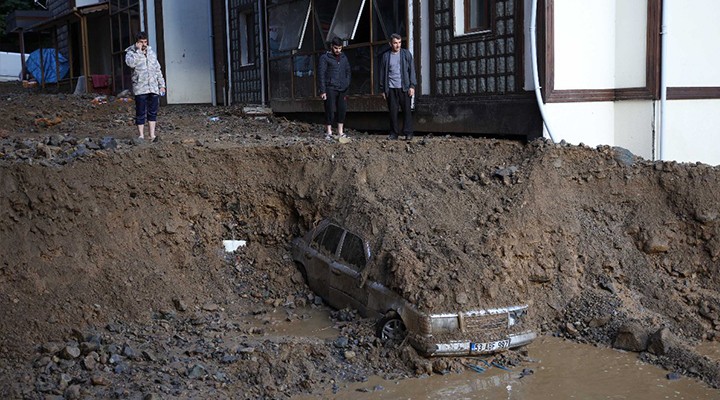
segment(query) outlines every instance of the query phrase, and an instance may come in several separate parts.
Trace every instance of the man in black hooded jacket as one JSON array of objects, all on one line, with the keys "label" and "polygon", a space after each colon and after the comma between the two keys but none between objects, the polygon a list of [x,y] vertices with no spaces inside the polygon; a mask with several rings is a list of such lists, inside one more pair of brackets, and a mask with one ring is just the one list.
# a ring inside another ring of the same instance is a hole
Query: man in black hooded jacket
[{"label": "man in black hooded jacket", "polygon": [[347,56],[342,52],[343,46],[343,42],[337,37],[331,41],[331,50],[322,55],[319,60],[318,71],[318,80],[320,96],[324,102],[326,123],[326,139],[332,139],[332,125],[335,120],[337,123],[337,132],[339,137],[345,137],[343,130],[347,107],[347,100],[346,93],[351,81],[351,69]]}]

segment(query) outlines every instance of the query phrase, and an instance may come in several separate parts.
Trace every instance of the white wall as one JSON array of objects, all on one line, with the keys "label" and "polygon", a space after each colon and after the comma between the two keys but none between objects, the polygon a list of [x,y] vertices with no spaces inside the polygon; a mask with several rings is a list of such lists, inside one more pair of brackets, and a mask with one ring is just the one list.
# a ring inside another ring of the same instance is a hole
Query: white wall
[{"label": "white wall", "polygon": [[555,0],[554,5],[555,18],[554,22],[555,60],[555,90],[580,89],[603,89],[637,87],[645,87],[645,68],[647,13],[647,0]]},{"label": "white wall", "polygon": [[712,165],[720,165],[720,100],[684,100],[668,102],[666,113],[666,148],[664,152],[665,159],[681,162],[701,162]]},{"label": "white wall", "polygon": [[209,0],[196,0],[192,1],[163,1],[163,16],[166,78],[167,84],[167,99],[169,104],[192,103],[212,103],[212,45],[210,37],[210,27]]},{"label": "white wall", "polygon": [[[665,70],[668,87],[720,87],[720,17],[720,0],[665,0],[667,16],[667,65]],[[666,125],[663,133],[665,146],[662,155],[667,159],[682,162],[694,162],[699,161],[712,165],[720,165],[720,100],[671,100],[667,102],[665,113]]]},{"label": "white wall", "polygon": [[[20,73],[22,68],[21,58],[20,53],[0,52],[0,81],[15,81],[19,80]],[[26,60],[29,54],[25,54],[25,58]]]},{"label": "white wall", "polygon": [[[646,60],[647,0],[555,0],[554,5],[555,18],[554,22],[555,60],[554,70],[555,90],[575,90],[614,89],[646,86],[645,78]],[[563,140],[575,144],[582,143],[591,146],[608,145],[625,147],[637,155],[649,159],[653,158],[655,131],[654,105],[652,101],[624,101],[618,102],[553,103],[546,105],[546,111],[555,141]]]},{"label": "white wall", "polygon": [[667,74],[668,86],[684,87],[693,86],[705,87],[710,86],[720,86],[720,1],[714,0],[665,0],[667,16],[668,67]]}]

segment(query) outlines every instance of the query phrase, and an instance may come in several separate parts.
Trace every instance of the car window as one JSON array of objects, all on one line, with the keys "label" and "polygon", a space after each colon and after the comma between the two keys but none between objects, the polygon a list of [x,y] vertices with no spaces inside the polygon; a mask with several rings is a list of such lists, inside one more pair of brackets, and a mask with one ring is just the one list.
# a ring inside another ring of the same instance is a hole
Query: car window
[{"label": "car window", "polygon": [[363,270],[366,263],[366,259],[363,242],[361,238],[349,232],[345,236],[341,252],[340,257],[352,267],[359,271]]},{"label": "car window", "polygon": [[315,243],[319,250],[323,250],[330,254],[330,255],[334,255],[338,245],[342,236],[343,230],[337,226],[333,225],[328,225],[325,229],[318,234],[313,241]]}]

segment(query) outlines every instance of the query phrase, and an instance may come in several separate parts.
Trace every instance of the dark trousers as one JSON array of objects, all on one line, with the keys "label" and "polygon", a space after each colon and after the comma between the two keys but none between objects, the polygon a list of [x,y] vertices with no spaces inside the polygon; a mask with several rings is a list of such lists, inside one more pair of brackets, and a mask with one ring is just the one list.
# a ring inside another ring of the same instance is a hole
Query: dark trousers
[{"label": "dark trousers", "polygon": [[347,107],[347,103],[346,92],[329,89],[326,92],[326,99],[324,103],[325,111],[326,125],[332,125],[335,120],[338,123],[344,123]]},{"label": "dark trousers", "polygon": [[152,93],[135,95],[136,111],[136,119],[135,121],[136,125],[144,125],[147,117],[147,121],[157,121],[157,114],[159,106],[159,95]]},{"label": "dark trousers", "polygon": [[413,136],[413,125],[411,109],[411,98],[409,97],[407,92],[403,92],[402,88],[390,88],[388,93],[386,96],[390,117],[390,136],[398,136],[400,132],[398,117],[398,113],[401,109],[403,113],[403,133],[407,136]]}]

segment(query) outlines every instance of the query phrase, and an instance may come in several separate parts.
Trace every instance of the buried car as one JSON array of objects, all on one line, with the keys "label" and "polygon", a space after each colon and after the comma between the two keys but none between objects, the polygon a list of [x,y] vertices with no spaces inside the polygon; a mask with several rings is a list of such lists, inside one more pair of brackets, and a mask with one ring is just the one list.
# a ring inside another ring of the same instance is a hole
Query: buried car
[{"label": "buried car", "polygon": [[381,283],[368,278],[363,273],[372,261],[371,248],[366,239],[329,220],[324,220],[302,237],[296,238],[292,244],[292,256],[310,288],[331,306],[338,309],[349,308],[357,309],[362,316],[377,319],[377,334],[383,341],[408,339],[409,343],[423,356],[458,356],[486,354],[527,345],[536,337],[535,332],[528,328],[526,319],[528,306],[524,304],[484,309],[450,310],[440,313],[427,313]]}]

